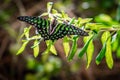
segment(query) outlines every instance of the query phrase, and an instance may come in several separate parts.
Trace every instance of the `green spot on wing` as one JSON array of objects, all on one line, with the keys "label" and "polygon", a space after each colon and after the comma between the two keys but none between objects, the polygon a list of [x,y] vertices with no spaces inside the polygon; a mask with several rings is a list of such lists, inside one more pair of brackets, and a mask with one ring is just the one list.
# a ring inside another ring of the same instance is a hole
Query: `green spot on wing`
[{"label": "green spot on wing", "polygon": [[69,30],[72,31],[72,29]]},{"label": "green spot on wing", "polygon": [[40,25],[36,25],[39,27],[40,29]]},{"label": "green spot on wing", "polygon": [[38,23],[39,24],[42,22],[39,20]]},{"label": "green spot on wing", "polygon": [[37,21],[38,20],[34,20],[35,24]]},{"label": "green spot on wing", "polygon": [[75,32],[76,32],[76,30],[72,30]]},{"label": "green spot on wing", "polygon": [[68,27],[66,27],[67,32],[68,31]]},{"label": "green spot on wing", "polygon": [[42,24],[44,27],[45,23],[46,20],[43,20]]}]

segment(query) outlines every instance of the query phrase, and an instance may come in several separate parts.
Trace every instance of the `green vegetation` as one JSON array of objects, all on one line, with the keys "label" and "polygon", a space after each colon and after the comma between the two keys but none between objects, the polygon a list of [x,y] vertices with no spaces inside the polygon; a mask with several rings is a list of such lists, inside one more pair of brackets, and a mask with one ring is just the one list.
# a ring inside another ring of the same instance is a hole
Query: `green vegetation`
[{"label": "green vegetation", "polygon": [[[88,37],[84,37],[84,43],[85,43],[82,49],[77,49],[77,44],[78,36],[73,36],[67,37],[67,36],[63,38],[63,46],[65,53],[65,54],[69,61],[73,60],[74,55],[78,53],[78,57],[81,58],[86,54],[87,64],[87,68],[89,67],[92,60],[93,55],[94,51],[94,46],[93,41],[97,38],[102,34],[101,39],[101,41],[103,45],[101,50],[98,54],[96,58],[96,64],[100,64],[100,63],[105,56],[105,59],[108,67],[109,67],[111,70],[113,66],[113,62],[112,51],[118,50],[117,51],[117,55],[119,58],[120,54],[120,46],[118,45],[119,43],[120,37],[120,23],[112,19],[109,15],[105,14],[101,14],[95,17],[94,22],[95,20],[95,23],[91,22],[94,20],[91,18],[84,18],[84,19],[80,17],[76,18],[70,18],[64,11],[60,12],[59,12],[52,7],[53,5],[53,3],[52,2],[48,2],[47,7],[47,12],[44,13],[39,16],[48,16],[48,19],[51,21],[54,15],[57,18],[58,22],[68,21],[70,23],[68,24],[76,25],[74,26],[81,28],[85,28],[83,29],[89,32],[89,36]],[[29,32],[31,28],[32,27],[27,27],[29,28],[24,28],[24,33],[23,33],[21,38],[24,37],[23,44],[17,53],[17,54],[21,54],[24,50],[26,46],[29,42],[29,41],[33,40],[34,42],[33,46],[31,48],[33,49],[34,55],[36,58],[38,55],[40,50],[39,49],[39,45],[42,40],[42,37],[40,35],[36,35],[31,37],[29,36]],[[54,46],[54,42],[53,42],[49,40],[47,42],[46,40],[47,48],[43,53],[44,54],[48,54],[50,52],[56,55],[57,55],[57,52]],[[119,8],[117,12],[118,16],[117,18],[119,21]],[[70,44],[69,46],[70,41],[72,41],[72,46],[70,49]]]}]

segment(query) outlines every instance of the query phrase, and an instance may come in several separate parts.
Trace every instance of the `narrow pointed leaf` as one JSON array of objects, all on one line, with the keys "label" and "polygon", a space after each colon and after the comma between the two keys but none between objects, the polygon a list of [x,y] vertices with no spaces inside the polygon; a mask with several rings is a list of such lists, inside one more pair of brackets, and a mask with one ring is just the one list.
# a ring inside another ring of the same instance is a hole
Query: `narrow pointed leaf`
[{"label": "narrow pointed leaf", "polygon": [[92,19],[93,18],[84,18],[86,19],[81,19],[80,23],[82,24],[90,22]]},{"label": "narrow pointed leaf", "polygon": [[[87,68],[88,68],[92,60],[92,58],[94,50],[93,40],[91,40],[88,47],[86,52],[87,62]],[[91,38],[91,36],[90,36],[84,38],[84,42],[87,43],[85,42]]]},{"label": "narrow pointed leaf", "polygon": [[116,51],[119,45],[118,40],[117,40],[113,42],[112,45],[112,51]]},{"label": "narrow pointed leaf", "polygon": [[87,50],[87,55],[86,53],[87,57],[87,68],[89,68],[91,62],[93,57],[94,50],[94,46],[92,40],[91,40]]},{"label": "narrow pointed leaf", "polygon": [[25,27],[27,28],[24,28],[24,32],[25,33],[21,34],[20,38],[21,38],[25,35],[26,38],[29,38],[29,32],[32,26],[28,27],[30,28]]},{"label": "narrow pointed leaf", "polygon": [[53,9],[52,10],[52,14],[59,14],[57,10]]},{"label": "narrow pointed leaf", "polygon": [[109,37],[106,44],[106,53],[105,54],[107,66],[111,69],[112,69],[113,65],[113,59],[112,54],[111,43],[111,39],[110,35],[111,37],[110,32],[106,31],[108,32],[106,32]]},{"label": "narrow pointed leaf", "polygon": [[118,44],[119,40],[117,36],[117,34],[116,34],[112,36],[112,51],[116,51],[119,45],[119,42]]},{"label": "narrow pointed leaf", "polygon": [[120,57],[120,45],[117,50],[117,54],[116,54],[119,59]]},{"label": "narrow pointed leaf", "polygon": [[107,31],[103,33],[101,39],[103,45],[107,40],[109,36],[108,31]]},{"label": "narrow pointed leaf", "polygon": [[46,41],[47,47],[47,49],[45,50],[43,54],[48,54],[50,50],[53,54],[57,55],[57,52],[54,46],[52,41],[48,40],[50,41]]},{"label": "narrow pointed leaf", "polygon": [[26,46],[29,41],[25,41],[22,45],[20,49],[18,50],[17,55],[21,54],[24,50]]},{"label": "narrow pointed leaf", "polygon": [[88,47],[90,42],[93,38],[95,36],[92,36],[85,44],[84,46],[79,53],[78,56],[80,58],[84,55]]},{"label": "narrow pointed leaf", "polygon": [[100,64],[100,63],[104,57],[105,56],[106,48],[106,43],[104,43],[102,48],[98,55],[97,55],[96,59],[96,63],[97,65]]},{"label": "narrow pointed leaf", "polygon": [[67,37],[64,37],[63,42],[63,47],[65,52],[66,58],[68,56],[70,49],[69,41]]},{"label": "narrow pointed leaf", "polygon": [[52,8],[53,2],[48,2],[47,5],[47,12],[50,13]]},{"label": "narrow pointed leaf", "polygon": [[96,59],[96,63],[97,65],[100,64],[100,63],[104,57],[106,52],[106,42],[108,37],[105,31],[102,35],[101,39],[103,46],[101,50],[97,56]]},{"label": "narrow pointed leaf", "polygon": [[51,44],[47,41],[46,40],[47,48],[43,53],[44,54],[48,54],[50,50]]},{"label": "narrow pointed leaf", "polygon": [[[104,44],[102,49],[103,49],[104,52],[105,50],[105,58],[107,65],[110,69],[113,67],[113,60],[112,56],[111,43],[111,35],[109,31],[107,31],[103,33],[101,38],[102,44]],[[99,61],[100,62],[95,62],[98,64],[101,62]],[[97,60],[96,59],[96,61],[97,61]]]},{"label": "narrow pointed leaf", "polygon": [[55,55],[57,55],[57,52],[53,44],[52,44],[50,48],[50,51]]},{"label": "narrow pointed leaf", "polygon": [[77,50],[77,44],[78,36],[74,36],[73,38],[73,42],[71,50],[69,54],[68,59],[70,62],[72,60]]},{"label": "narrow pointed leaf", "polygon": [[68,17],[69,19],[68,14],[66,14],[63,10],[62,13],[61,13],[63,18],[65,19],[66,18],[67,19]]},{"label": "narrow pointed leaf", "polygon": [[[37,40],[35,40],[34,43],[34,48],[33,49],[34,53],[34,57],[37,57],[39,53],[39,45],[38,43],[40,42]],[[37,46],[36,44],[37,44],[38,44]]]}]

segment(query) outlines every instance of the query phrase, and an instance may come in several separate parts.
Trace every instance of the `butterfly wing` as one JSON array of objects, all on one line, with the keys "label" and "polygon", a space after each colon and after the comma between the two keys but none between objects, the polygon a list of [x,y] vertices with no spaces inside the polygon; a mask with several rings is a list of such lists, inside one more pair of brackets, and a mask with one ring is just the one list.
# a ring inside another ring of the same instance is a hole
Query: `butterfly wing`
[{"label": "butterfly wing", "polygon": [[70,25],[69,28],[68,33],[66,34],[71,35],[77,35],[84,36],[88,36],[88,33],[83,30],[72,25]]},{"label": "butterfly wing", "polygon": [[16,18],[20,20],[28,23],[35,26],[36,27],[39,34],[41,34],[41,35],[44,39],[45,40],[49,40],[49,39],[54,41],[55,40],[60,39],[58,38],[62,38],[67,35],[77,35],[84,36],[88,36],[88,33],[83,30],[76,27],[75,26],[61,23],[56,23],[56,21],[52,21],[54,22],[50,24],[50,21],[49,20],[38,17],[26,16],[19,16],[21,17]]},{"label": "butterfly wing", "polygon": [[58,25],[57,23],[55,30],[54,28],[54,32],[50,35],[50,39],[52,40],[56,40],[60,38],[62,38],[67,35],[68,31],[67,25],[65,24],[59,23]]},{"label": "butterfly wing", "polygon": [[49,21],[46,19],[41,19],[41,23],[38,23],[36,26],[38,33],[42,35],[41,36],[45,39],[43,40],[49,40],[49,36],[48,29],[50,25],[50,21]]},{"label": "butterfly wing", "polygon": [[28,23],[35,26],[38,32],[44,39],[45,40],[49,40],[48,28],[49,28],[50,23],[51,22],[45,19],[40,18],[40,17],[26,16],[20,16],[16,18],[20,20]]}]

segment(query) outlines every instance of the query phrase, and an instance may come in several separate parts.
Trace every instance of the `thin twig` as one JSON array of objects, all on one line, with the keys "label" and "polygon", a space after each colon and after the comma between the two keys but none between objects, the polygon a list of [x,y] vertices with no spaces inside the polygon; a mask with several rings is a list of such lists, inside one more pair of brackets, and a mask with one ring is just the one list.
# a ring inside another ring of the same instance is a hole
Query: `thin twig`
[{"label": "thin twig", "polygon": [[[24,5],[23,5],[21,0],[14,0],[14,2],[15,2],[17,7],[18,7],[20,14],[20,15],[24,16],[22,15],[26,15],[26,11],[24,7]],[[22,28],[21,26],[20,29],[19,34],[21,35],[22,32],[24,28],[25,24],[26,23],[21,23]]]}]

